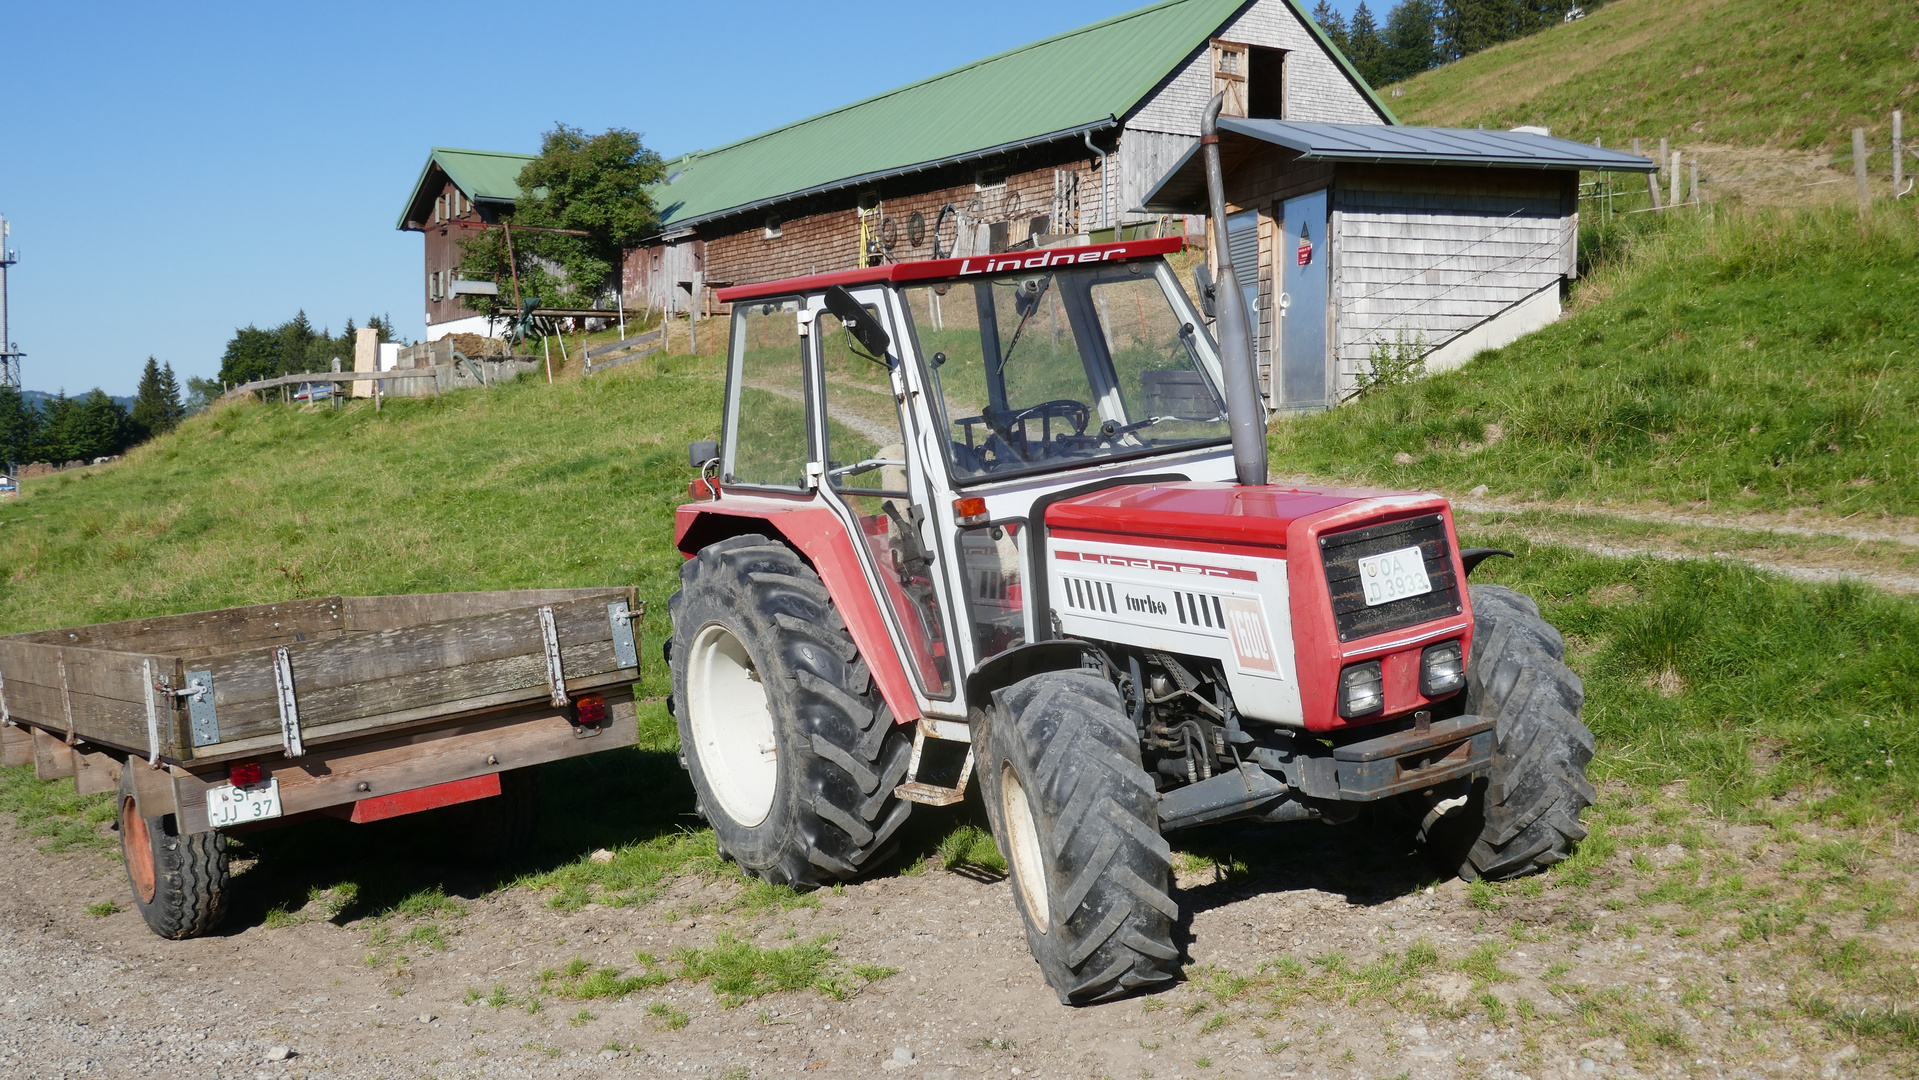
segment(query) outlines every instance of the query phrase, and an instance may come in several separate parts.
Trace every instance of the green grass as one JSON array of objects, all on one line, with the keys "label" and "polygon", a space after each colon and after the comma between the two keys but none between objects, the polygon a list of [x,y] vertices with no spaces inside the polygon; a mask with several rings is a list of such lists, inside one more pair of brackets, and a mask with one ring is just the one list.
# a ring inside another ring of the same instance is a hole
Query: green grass
[{"label": "green grass", "polygon": [[[1546,124],[1556,135],[1589,143],[1598,136],[1610,147],[1626,146],[1633,137],[1682,139],[1749,146],[1849,149],[1850,129],[1864,126],[1881,146],[1889,143],[1890,111],[1903,107],[1911,115],[1919,38],[1909,7],[1858,0],[1615,0],[1580,20],[1484,51],[1399,84],[1403,95],[1387,101],[1405,123],[1502,129],[1522,124]],[[1890,158],[1882,151],[1873,164],[1883,169]]]},{"label": "green grass", "polygon": [[1852,211],[1724,212],[1616,227],[1605,235],[1587,229],[1588,249],[1601,249],[1602,264],[1576,287],[1570,317],[1449,373],[1378,391],[1347,407],[1274,426],[1273,468],[1382,485],[1464,492],[1483,484],[1492,497],[1697,505],[1728,511],[1807,509],[1834,515],[1919,513],[1919,336],[1919,225],[1908,208],[1884,206],[1864,223]]},{"label": "green grass", "polygon": [[104,828],[116,818],[113,795],[105,793],[85,796],[77,795],[72,780],[38,781],[33,766],[0,767],[0,811],[12,811],[21,834],[42,839],[39,848],[47,853],[79,848],[118,854],[118,839]]},{"label": "green grass", "polygon": [[1461,543],[1504,545],[1521,552],[1515,560],[1492,560],[1476,571],[1474,580],[1510,584],[1534,597],[1568,641],[1568,661],[1586,685],[1585,720],[1599,743],[1590,775],[1648,787],[1686,780],[1691,798],[1730,814],[1754,806],[1759,799],[1795,790],[1824,792],[1815,808],[1853,820],[1888,818],[1913,824],[1919,791],[1919,616],[1919,605],[1856,585],[1804,585],[1724,561],[1617,560],[1554,547],[1534,547],[1511,535],[1469,533]]}]

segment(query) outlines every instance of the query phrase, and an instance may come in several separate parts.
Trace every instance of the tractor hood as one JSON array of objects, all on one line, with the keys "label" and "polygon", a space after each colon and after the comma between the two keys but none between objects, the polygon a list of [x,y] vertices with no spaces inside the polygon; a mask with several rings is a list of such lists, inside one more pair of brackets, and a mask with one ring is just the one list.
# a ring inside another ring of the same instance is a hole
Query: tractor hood
[{"label": "tractor hood", "polygon": [[[1048,530],[1056,537],[1087,533],[1085,538],[1161,547],[1280,556],[1292,544],[1310,541],[1326,528],[1343,526],[1356,519],[1381,520],[1409,514],[1447,510],[1447,502],[1439,496],[1358,489],[1243,486],[1204,482],[1179,482],[1114,487],[1052,504],[1045,513]],[[1295,522],[1307,527],[1295,535]]]}]

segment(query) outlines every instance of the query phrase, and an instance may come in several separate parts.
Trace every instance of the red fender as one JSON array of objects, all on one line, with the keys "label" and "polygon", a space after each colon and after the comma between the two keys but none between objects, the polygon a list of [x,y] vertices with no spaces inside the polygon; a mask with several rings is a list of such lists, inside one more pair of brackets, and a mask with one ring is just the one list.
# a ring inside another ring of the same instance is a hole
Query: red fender
[{"label": "red fender", "polygon": [[676,512],[675,545],[690,559],[705,545],[754,529],[738,527],[747,521],[764,522],[768,531],[785,539],[807,559],[819,574],[861,655],[866,659],[871,676],[898,724],[916,721],[920,716],[909,676],[901,662],[883,616],[871,592],[851,540],[839,518],[812,498],[750,495],[728,491],[720,500],[680,506]]}]

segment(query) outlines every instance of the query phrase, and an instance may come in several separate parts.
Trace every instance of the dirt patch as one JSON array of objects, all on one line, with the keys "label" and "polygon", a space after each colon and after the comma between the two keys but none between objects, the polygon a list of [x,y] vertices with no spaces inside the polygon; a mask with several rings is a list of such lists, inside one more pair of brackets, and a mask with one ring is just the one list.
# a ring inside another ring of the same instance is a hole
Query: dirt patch
[{"label": "dirt patch", "polygon": [[[1910,837],[1800,825],[1704,821],[1693,807],[1613,792],[1588,818],[1594,834],[1572,861],[1546,876],[1500,887],[1434,880],[1395,821],[1218,831],[1183,839],[1178,891],[1188,981],[1162,993],[1079,1009],[1061,1007],[1031,962],[1006,883],[990,873],[898,872],[787,904],[753,906],[734,879],[684,878],[646,905],[556,910],[546,894],[511,887],[466,897],[449,867],[445,903],[341,923],[326,895],[264,918],[237,919],[216,938],[158,941],[130,911],[90,916],[86,906],[125,901],[122,870],[101,853],[46,855],[19,836],[0,840],[10,872],[0,890],[0,1073],[25,1076],[732,1076],[1395,1076],[1426,1077],[1910,1075],[1919,1053],[1879,1018],[1914,1001],[1915,920]],[[830,951],[812,988],[762,993],[688,970],[738,943],[774,951],[813,941]]]}]

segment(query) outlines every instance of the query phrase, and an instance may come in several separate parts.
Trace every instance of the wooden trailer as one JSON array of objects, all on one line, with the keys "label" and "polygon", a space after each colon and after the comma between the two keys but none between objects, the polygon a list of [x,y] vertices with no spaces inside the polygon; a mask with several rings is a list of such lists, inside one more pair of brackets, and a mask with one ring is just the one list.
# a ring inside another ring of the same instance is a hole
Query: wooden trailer
[{"label": "wooden trailer", "polygon": [[119,830],[137,906],[155,933],[182,938],[210,931],[226,908],[225,834],[323,814],[364,822],[469,802],[475,827],[497,833],[493,847],[508,850],[530,838],[535,800],[529,766],[633,744],[638,736],[632,684],[640,677],[636,623],[645,609],[631,588],[320,598],[0,637],[0,721],[6,765],[33,764],[40,778],[72,777],[81,793],[119,792]]}]

